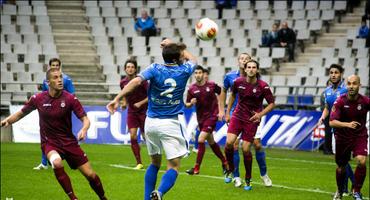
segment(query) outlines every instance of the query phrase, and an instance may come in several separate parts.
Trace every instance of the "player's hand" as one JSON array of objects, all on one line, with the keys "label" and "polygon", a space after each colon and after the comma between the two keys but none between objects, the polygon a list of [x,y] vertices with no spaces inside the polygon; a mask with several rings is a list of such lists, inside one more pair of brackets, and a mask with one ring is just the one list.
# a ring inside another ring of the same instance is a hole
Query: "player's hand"
[{"label": "player's hand", "polygon": [[253,111],[252,112],[254,115],[250,118],[250,122],[251,121],[255,123],[260,122],[261,121],[261,117],[263,116],[259,115],[261,114]]},{"label": "player's hand", "polygon": [[107,106],[106,105],[106,109],[111,113],[109,114],[114,114],[114,112],[116,112],[119,105],[119,102],[114,100],[110,101],[112,102],[109,102]]},{"label": "player's hand", "polygon": [[192,98],[190,102],[193,106],[194,105],[197,103],[197,99],[196,98]]},{"label": "player's hand", "polygon": [[141,104],[137,102],[137,104],[136,102],[133,106],[136,108],[140,108],[141,106]]},{"label": "player's hand", "polygon": [[349,122],[347,126],[348,128],[355,129],[360,126],[362,125],[360,123],[356,121],[351,121],[353,122]]},{"label": "player's hand", "polygon": [[324,122],[324,118],[321,118],[320,116],[319,122],[318,120],[317,126],[319,126]]},{"label": "player's hand", "polygon": [[229,113],[228,112],[225,116],[225,119],[226,123],[229,123],[231,118]]},{"label": "player's hand", "polygon": [[9,119],[5,119],[1,121],[1,127],[8,127],[10,124],[8,120]]},{"label": "player's hand", "polygon": [[163,47],[168,45],[169,44],[173,43],[173,41],[167,38],[165,39],[160,43],[160,47],[163,48]]},{"label": "player's hand", "polygon": [[77,137],[78,141],[80,141],[87,139],[86,138],[86,131],[79,130],[81,131],[78,133],[78,139]]},{"label": "player's hand", "polygon": [[225,116],[225,111],[223,110],[219,110],[218,116],[218,120],[221,121],[223,121]]}]

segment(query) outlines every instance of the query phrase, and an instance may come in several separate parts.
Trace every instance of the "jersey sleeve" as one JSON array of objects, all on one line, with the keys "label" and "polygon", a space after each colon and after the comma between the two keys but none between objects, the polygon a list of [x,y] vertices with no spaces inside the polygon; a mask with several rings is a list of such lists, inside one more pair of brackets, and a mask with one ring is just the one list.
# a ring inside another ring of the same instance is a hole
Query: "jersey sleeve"
[{"label": "jersey sleeve", "polygon": [[195,71],[195,67],[198,66],[196,64],[189,60],[190,61],[185,62],[186,69],[189,74],[191,74]]},{"label": "jersey sleeve", "polygon": [[64,89],[68,92],[72,94],[75,94],[75,89],[71,79],[68,77],[63,80],[65,81],[64,86],[65,88]]},{"label": "jersey sleeve", "polygon": [[231,91],[235,94],[239,93],[238,92],[239,81],[238,83],[238,81],[235,81],[231,88]]},{"label": "jersey sleeve", "polygon": [[215,83],[214,90],[217,95],[220,95],[221,91],[221,87],[219,86],[217,86],[219,85]]},{"label": "jersey sleeve", "polygon": [[27,114],[31,112],[37,108],[36,105],[37,99],[37,95],[32,95],[30,98],[25,104],[21,110],[23,113]]},{"label": "jersey sleeve", "polygon": [[77,97],[72,97],[71,100],[72,98],[71,102],[72,100],[72,109],[75,114],[79,119],[87,115],[86,114],[86,113]]},{"label": "jersey sleeve", "polygon": [[48,86],[46,80],[44,80],[41,86],[42,91],[47,91],[48,90]]},{"label": "jersey sleeve", "polygon": [[192,98],[194,98],[193,94],[192,93],[190,87],[187,93],[187,95],[186,102],[190,102]]},{"label": "jersey sleeve", "polygon": [[330,121],[335,120],[339,120],[340,118],[341,112],[342,106],[343,108],[343,103],[341,99],[338,98],[334,103],[331,110],[330,117]]},{"label": "jersey sleeve", "polygon": [[154,64],[152,64],[143,71],[139,74],[137,75],[140,77],[144,80],[149,80],[153,78],[154,76],[155,78],[155,73]]},{"label": "jersey sleeve", "polygon": [[229,77],[230,76],[226,75],[223,82],[223,88],[227,90],[231,87],[230,80],[229,82]]},{"label": "jersey sleeve", "polygon": [[268,103],[269,104],[270,104],[275,102],[274,97],[268,84],[267,84],[265,85],[264,85],[262,89],[263,91],[264,97]]}]

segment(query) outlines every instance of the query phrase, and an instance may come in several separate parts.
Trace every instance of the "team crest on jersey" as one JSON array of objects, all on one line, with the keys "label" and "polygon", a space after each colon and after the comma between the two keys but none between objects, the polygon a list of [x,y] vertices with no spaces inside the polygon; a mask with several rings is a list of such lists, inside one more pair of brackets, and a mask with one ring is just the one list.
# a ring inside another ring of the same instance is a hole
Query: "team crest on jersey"
[{"label": "team crest on jersey", "polygon": [[357,109],[359,110],[363,109],[362,108],[361,104],[358,104]]},{"label": "team crest on jersey", "polygon": [[65,107],[65,102],[63,100],[60,105],[62,108]]},{"label": "team crest on jersey", "polygon": [[254,94],[255,92],[256,94],[256,88],[255,88],[252,90]]},{"label": "team crest on jersey", "polygon": [[206,91],[209,92],[210,91],[209,87],[206,87]]}]

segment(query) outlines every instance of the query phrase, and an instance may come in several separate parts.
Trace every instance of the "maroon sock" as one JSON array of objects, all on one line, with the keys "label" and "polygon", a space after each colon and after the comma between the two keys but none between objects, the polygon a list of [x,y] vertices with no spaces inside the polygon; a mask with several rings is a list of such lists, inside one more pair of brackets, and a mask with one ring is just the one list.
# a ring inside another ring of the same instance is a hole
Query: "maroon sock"
[{"label": "maroon sock", "polygon": [[354,178],[354,191],[356,192],[360,192],[361,189],[365,179],[366,175],[366,166],[364,166],[360,165],[362,166],[357,166],[355,171]]},{"label": "maroon sock", "polygon": [[344,187],[345,177],[346,179],[345,174],[345,168],[337,167],[336,172],[336,180],[337,184],[338,192],[343,193]]},{"label": "maroon sock", "polygon": [[95,178],[89,179],[89,183],[91,187],[99,197],[101,200],[105,200],[107,198],[103,195],[105,194],[103,187],[103,186],[99,177],[96,173],[94,177]]},{"label": "maroon sock", "polygon": [[54,171],[55,176],[59,183],[62,187],[65,192],[69,197],[72,200],[76,200],[77,198],[74,193],[73,191],[71,182],[69,177],[64,170],[64,167],[60,167],[62,168],[55,168]]},{"label": "maroon sock", "polygon": [[199,169],[202,162],[203,157],[205,152],[205,144],[203,143],[198,143],[198,151],[196,161],[196,163],[199,167]]},{"label": "maroon sock", "polygon": [[136,139],[131,138],[131,148],[135,157],[137,164],[142,164],[140,153],[140,147]]},{"label": "maroon sock", "polygon": [[228,170],[229,172],[233,172],[234,170],[234,160],[233,158],[234,154],[234,150],[232,146],[232,148],[228,148],[225,144],[225,154],[228,164],[229,168]]},{"label": "maroon sock", "polygon": [[252,159],[252,154],[249,150],[249,152],[243,152],[244,162],[245,169],[246,173],[245,175],[245,179],[249,180],[251,179],[252,167],[252,163],[253,157]]},{"label": "maroon sock", "polygon": [[221,160],[221,161],[223,165],[226,161],[226,160],[222,153],[218,144],[216,143],[212,144],[210,146],[215,155]]}]

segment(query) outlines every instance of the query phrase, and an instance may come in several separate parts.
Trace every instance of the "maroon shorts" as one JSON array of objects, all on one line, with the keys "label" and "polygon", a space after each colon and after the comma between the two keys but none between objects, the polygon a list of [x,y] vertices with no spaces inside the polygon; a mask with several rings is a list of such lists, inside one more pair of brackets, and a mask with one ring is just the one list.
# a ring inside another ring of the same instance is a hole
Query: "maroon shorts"
[{"label": "maroon shorts", "polygon": [[336,146],[335,147],[336,149],[335,158],[337,165],[342,166],[346,165],[349,161],[351,157],[351,152],[353,153],[353,157],[355,157],[359,155],[366,156],[368,155],[368,136],[362,136],[349,139],[343,139],[339,137],[341,136],[335,135],[336,141],[335,140]]},{"label": "maroon shorts", "polygon": [[217,118],[209,118],[203,121],[203,122],[198,124],[199,128],[200,131],[203,132],[212,133],[216,126],[217,120]]},{"label": "maroon shorts", "polygon": [[62,158],[66,160],[71,169],[76,169],[80,166],[88,162],[88,158],[87,157],[83,150],[82,150],[78,144],[72,144],[65,146],[56,145],[46,142],[41,145],[42,147],[43,153],[44,151],[46,156],[50,151],[54,150],[58,152]]},{"label": "maroon shorts", "polygon": [[241,132],[241,139],[244,141],[252,142],[254,141],[254,137],[256,133],[258,126],[258,124],[244,121],[242,121],[233,116],[232,116],[229,124],[227,133],[231,133],[236,135],[238,136]]},{"label": "maroon shorts", "polygon": [[127,123],[128,129],[135,128],[140,128],[140,131],[143,132],[144,132],[144,127],[146,115],[145,113],[133,113],[129,112],[127,116]]}]

